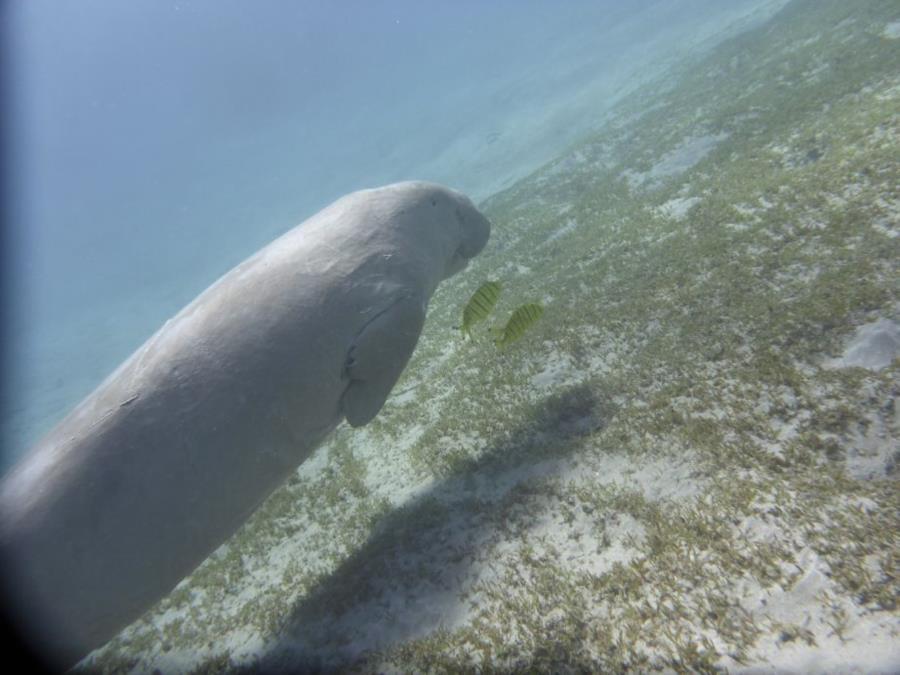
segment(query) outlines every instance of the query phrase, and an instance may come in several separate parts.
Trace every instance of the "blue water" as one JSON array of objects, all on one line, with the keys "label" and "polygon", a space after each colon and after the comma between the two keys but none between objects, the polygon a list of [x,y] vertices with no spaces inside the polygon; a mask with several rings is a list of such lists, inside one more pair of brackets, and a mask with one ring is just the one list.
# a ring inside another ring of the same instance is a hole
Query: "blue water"
[{"label": "blue water", "polygon": [[12,178],[7,264],[11,279],[3,323],[8,329],[2,420],[4,451],[0,467],[6,468],[166,320],[230,267],[337,197],[352,190],[415,177],[446,183],[481,199],[508,185],[557,155],[600,123],[609,106],[681,51],[718,40],[765,0],[464,0],[423,2],[419,0],[203,1],[28,0],[8,7],[8,100],[3,104],[12,130],[8,159]]}]

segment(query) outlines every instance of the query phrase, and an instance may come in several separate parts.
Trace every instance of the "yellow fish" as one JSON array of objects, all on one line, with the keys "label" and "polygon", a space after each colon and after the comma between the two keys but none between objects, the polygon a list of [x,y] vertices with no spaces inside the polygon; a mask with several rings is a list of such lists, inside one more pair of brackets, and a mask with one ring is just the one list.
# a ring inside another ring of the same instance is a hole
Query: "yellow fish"
[{"label": "yellow fish", "polygon": [[521,337],[531,325],[535,323],[543,314],[543,307],[537,303],[527,303],[515,309],[495,342],[498,346],[503,347],[515,341]]},{"label": "yellow fish", "polygon": [[463,310],[463,320],[461,329],[466,337],[472,338],[471,331],[472,327],[477,323],[485,319],[496,304],[501,291],[501,283],[493,281],[485,281],[473,294]]}]

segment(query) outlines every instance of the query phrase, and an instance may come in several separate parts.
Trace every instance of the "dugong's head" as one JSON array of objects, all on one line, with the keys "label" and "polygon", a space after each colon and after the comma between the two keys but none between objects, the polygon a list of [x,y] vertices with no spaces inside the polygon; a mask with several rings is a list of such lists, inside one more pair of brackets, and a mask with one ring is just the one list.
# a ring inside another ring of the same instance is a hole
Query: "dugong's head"
[{"label": "dugong's head", "polygon": [[388,202],[392,202],[397,211],[410,239],[428,243],[429,253],[436,257],[432,262],[439,276],[435,283],[447,278],[465,268],[469,261],[481,252],[489,239],[491,226],[488,220],[464,194],[441,185],[422,181],[411,181],[393,184],[379,189]]}]

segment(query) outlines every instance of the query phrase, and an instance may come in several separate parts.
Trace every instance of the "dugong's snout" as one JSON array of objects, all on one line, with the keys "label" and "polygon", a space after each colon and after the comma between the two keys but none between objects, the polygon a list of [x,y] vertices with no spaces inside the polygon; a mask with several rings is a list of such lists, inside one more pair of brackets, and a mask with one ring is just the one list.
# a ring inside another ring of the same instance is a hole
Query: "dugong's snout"
[{"label": "dugong's snout", "polygon": [[[407,240],[421,238],[421,230],[427,230],[431,233],[430,244],[431,257],[427,263],[431,271],[438,272],[435,282],[448,278],[466,267],[469,260],[478,255],[485,247],[490,237],[491,223],[465,194],[449,187],[426,181],[406,181],[371,190],[355,193],[357,199],[369,195],[375,197],[388,206],[387,211],[402,216],[395,219]],[[427,245],[420,250],[429,250]]]},{"label": "dugong's snout", "polygon": [[491,229],[490,221],[474,206],[468,198],[464,198],[465,202],[456,209],[456,216],[460,224],[461,237],[462,241],[459,250],[460,255],[467,259],[477,256],[484,248],[489,240]]},{"label": "dugong's snout", "polygon": [[446,268],[444,278],[448,278],[465,268],[470,260],[479,254],[484,248],[489,240],[491,229],[490,221],[478,210],[468,197],[458,193],[458,205],[455,210],[455,216],[459,226],[460,242]]}]

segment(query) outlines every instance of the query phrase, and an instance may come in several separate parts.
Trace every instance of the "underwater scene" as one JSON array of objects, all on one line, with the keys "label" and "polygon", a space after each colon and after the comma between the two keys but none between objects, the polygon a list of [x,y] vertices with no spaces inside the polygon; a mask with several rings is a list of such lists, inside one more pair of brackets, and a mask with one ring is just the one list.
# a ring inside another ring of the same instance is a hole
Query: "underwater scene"
[{"label": "underwater scene", "polygon": [[109,2],[11,4],[7,9],[9,203],[5,271],[0,540],[3,610],[11,630],[36,659],[75,673],[900,673],[900,2],[893,0],[728,0],[369,2]]}]

